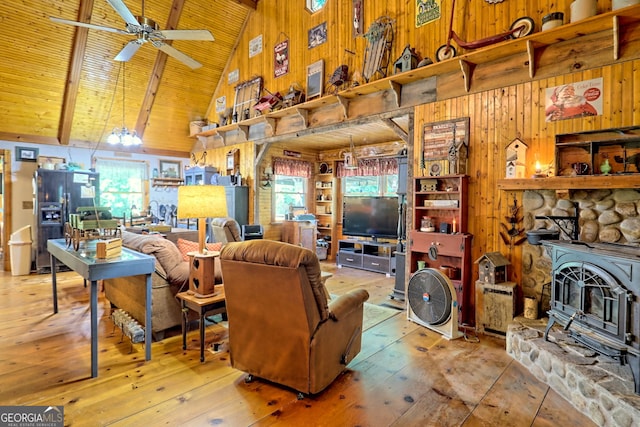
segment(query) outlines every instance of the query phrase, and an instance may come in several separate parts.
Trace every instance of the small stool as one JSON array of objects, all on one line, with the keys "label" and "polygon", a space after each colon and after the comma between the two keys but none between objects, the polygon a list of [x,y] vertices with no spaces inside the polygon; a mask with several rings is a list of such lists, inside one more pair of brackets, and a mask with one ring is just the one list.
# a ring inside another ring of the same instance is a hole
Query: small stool
[{"label": "small stool", "polygon": [[215,295],[206,297],[198,297],[190,292],[181,292],[176,295],[181,302],[182,310],[182,326],[183,350],[186,350],[186,339],[188,315],[188,310],[191,310],[199,314],[200,330],[200,361],[204,363],[205,329],[205,314],[209,315],[222,313],[224,318],[226,314],[226,305],[224,289],[223,285],[215,285]]}]

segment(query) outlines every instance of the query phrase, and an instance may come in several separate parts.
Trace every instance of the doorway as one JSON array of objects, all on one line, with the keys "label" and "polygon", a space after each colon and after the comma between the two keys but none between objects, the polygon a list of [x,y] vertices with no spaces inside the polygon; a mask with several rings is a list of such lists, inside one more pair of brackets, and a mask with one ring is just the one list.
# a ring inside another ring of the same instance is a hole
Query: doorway
[{"label": "doorway", "polygon": [[2,261],[4,271],[10,271],[10,262],[9,247],[8,243],[11,229],[11,217],[10,213],[11,199],[11,150],[0,150],[0,257]]}]

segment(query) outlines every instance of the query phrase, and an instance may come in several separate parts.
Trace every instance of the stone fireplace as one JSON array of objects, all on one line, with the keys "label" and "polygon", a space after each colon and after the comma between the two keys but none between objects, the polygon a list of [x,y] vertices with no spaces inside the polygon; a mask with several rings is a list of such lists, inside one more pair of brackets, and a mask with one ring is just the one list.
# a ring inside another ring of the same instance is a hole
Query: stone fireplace
[{"label": "stone fireplace", "polygon": [[[559,229],[553,221],[535,218],[544,216],[563,217],[574,216],[576,203],[578,207],[579,240],[588,243],[600,242],[628,244],[634,246],[640,245],[640,191],[630,189],[602,190],[575,190],[570,192],[567,198],[559,198],[556,192],[551,190],[524,191],[522,200],[525,230],[530,230],[542,228]],[[524,243],[522,250],[523,267],[522,276],[522,290],[524,295],[536,297],[541,306],[540,313],[545,313],[549,308],[549,289],[551,266],[551,259],[545,252],[544,247]],[[569,239],[566,233],[561,233],[560,239]]]},{"label": "stone fireplace", "polygon": [[[523,197],[524,226],[528,230],[543,228],[560,230],[560,242],[556,245],[532,245],[525,243],[523,247],[523,292],[525,296],[533,296],[539,301],[542,315],[550,314],[551,319],[530,320],[518,318],[511,324],[507,333],[507,352],[599,425],[640,426],[639,354],[640,284],[638,273],[640,262],[640,191],[624,189],[620,190],[581,190],[569,192],[567,197],[559,198],[554,190],[526,191]],[[573,248],[568,239],[574,236],[567,222],[561,223],[547,218],[573,217],[577,219],[579,243]],[[619,262],[606,256],[624,255],[626,249],[631,255],[622,264],[621,277],[611,277],[605,269]],[[578,249],[592,257],[578,255],[575,260],[561,259],[567,248]],[[608,295],[600,301],[591,301],[602,291]],[[601,249],[608,255],[599,256],[596,252]]]}]

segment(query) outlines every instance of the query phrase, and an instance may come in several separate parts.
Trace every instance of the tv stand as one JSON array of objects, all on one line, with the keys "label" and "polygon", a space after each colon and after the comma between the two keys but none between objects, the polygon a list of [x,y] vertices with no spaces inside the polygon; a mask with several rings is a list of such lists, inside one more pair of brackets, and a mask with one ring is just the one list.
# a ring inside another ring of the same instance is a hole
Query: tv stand
[{"label": "tv stand", "polygon": [[376,240],[371,241],[354,239],[347,239],[338,241],[337,267],[341,268],[344,266],[383,273],[388,277],[395,275],[396,265],[396,260],[395,255],[396,247],[395,243],[380,242]]}]

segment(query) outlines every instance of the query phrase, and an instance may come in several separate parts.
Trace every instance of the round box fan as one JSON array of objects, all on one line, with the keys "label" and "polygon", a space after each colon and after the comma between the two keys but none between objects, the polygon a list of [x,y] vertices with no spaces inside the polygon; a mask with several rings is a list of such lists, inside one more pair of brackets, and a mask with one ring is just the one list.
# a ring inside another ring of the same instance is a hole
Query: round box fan
[{"label": "round box fan", "polygon": [[408,303],[407,307],[409,320],[440,333],[448,339],[455,339],[463,336],[458,330],[458,305],[455,290],[450,279],[437,270],[430,268],[420,270],[413,274],[409,281],[407,291]]}]

